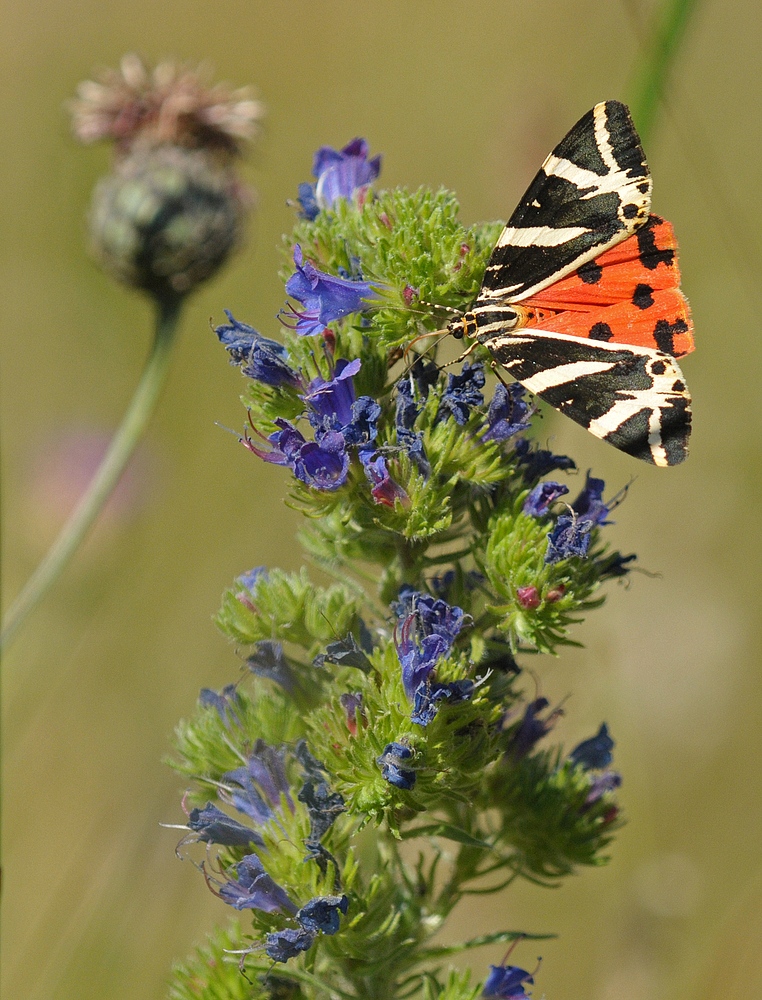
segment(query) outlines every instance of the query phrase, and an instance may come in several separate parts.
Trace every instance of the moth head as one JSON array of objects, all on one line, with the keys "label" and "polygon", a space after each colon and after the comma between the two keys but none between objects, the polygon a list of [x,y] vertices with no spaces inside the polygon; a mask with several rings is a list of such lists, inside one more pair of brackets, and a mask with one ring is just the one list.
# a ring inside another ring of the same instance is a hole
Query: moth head
[{"label": "moth head", "polygon": [[467,312],[450,321],[447,325],[447,331],[455,339],[462,339],[465,337],[474,337],[478,330],[478,326],[475,315],[471,312]]}]

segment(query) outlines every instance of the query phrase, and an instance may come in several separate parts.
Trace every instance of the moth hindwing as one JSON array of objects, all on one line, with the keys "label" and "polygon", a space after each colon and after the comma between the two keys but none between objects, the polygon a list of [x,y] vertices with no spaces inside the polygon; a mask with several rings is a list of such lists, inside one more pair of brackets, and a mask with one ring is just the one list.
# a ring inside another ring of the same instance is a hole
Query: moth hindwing
[{"label": "moth hindwing", "polygon": [[494,359],[529,390],[600,438],[635,457],[659,466],[678,465],[686,458],[691,419],[690,400],[682,374],[673,358],[662,352],[639,346],[597,342],[560,334],[524,329],[517,333],[492,337],[485,343]]},{"label": "moth hindwing", "polygon": [[578,122],[545,161],[499,238],[489,260],[479,295],[470,311],[449,326],[453,333],[476,338],[517,381],[600,438],[638,458],[662,467],[677,464],[686,458],[691,419],[690,396],[674,355],[694,349],[689,306],[679,287],[676,246],[670,225],[650,214],[651,181],[641,144],[626,107],[615,100],[598,104]]}]

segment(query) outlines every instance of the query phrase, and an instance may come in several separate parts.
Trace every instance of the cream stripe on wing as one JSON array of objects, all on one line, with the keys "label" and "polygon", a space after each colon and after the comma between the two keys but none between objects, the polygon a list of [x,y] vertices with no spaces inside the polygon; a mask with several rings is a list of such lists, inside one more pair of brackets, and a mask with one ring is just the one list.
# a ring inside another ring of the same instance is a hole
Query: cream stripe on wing
[{"label": "cream stripe on wing", "polygon": [[608,371],[615,367],[616,362],[606,361],[580,361],[540,371],[535,375],[527,379],[522,378],[521,381],[525,388],[534,393],[540,395],[543,391],[572,382],[578,379]]}]

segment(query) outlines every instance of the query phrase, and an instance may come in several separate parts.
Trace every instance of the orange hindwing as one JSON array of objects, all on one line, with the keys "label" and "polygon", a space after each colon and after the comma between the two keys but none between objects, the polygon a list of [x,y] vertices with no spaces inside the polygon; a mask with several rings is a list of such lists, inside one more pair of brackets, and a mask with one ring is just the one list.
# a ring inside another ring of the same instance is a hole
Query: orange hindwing
[{"label": "orange hindwing", "polygon": [[676,242],[671,224],[651,214],[646,224],[633,235],[570,275],[520,303],[528,312],[527,325],[534,329],[565,334],[578,337],[659,349],[677,358],[694,350],[693,326],[687,301],[681,291]]}]

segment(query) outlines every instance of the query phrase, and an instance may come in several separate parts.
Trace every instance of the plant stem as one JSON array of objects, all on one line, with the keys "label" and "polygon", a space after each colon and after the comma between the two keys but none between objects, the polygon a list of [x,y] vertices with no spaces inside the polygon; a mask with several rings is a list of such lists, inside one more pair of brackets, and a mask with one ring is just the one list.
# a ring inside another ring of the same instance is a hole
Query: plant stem
[{"label": "plant stem", "polygon": [[165,381],[183,302],[182,298],[158,301],[154,341],[139,382],[122,422],[89,486],[54,543],[8,610],[0,636],[0,650],[5,649],[28,616],[56,581],[92,526],[117,484],[151,418]]},{"label": "plant stem", "polygon": [[629,104],[634,121],[644,145],[649,142],[658,112],[658,104],[664,90],[667,76],[692,14],[700,0],[669,0],[657,13],[639,63],[636,67],[629,90]]}]

